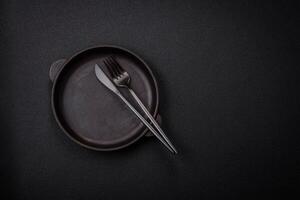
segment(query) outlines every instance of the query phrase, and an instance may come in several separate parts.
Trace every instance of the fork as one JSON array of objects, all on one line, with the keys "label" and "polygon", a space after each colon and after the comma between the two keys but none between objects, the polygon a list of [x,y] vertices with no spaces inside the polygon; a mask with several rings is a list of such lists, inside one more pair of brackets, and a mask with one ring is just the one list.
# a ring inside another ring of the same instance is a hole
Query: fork
[{"label": "fork", "polygon": [[145,106],[130,86],[130,83],[131,79],[129,73],[124,70],[122,66],[118,63],[114,57],[110,56],[103,60],[103,62],[107,68],[112,78],[114,83],[119,87],[127,88],[140,107],[150,120],[154,126],[159,132],[160,134],[168,144],[173,150],[176,154],[178,152],[177,151],[173,145],[167,137],[164,132]]}]

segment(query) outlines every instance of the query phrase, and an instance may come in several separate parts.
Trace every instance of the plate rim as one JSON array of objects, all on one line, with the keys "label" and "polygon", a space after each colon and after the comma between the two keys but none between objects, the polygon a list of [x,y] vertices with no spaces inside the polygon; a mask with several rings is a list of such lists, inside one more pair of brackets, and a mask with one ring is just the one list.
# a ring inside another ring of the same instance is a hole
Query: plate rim
[{"label": "plate rim", "polygon": [[51,94],[51,106],[54,117],[60,128],[64,133],[66,135],[73,141],[81,146],[91,150],[100,151],[112,151],[122,149],[134,143],[144,136],[145,136],[148,131],[146,127],[144,125],[144,128],[138,136],[132,140],[127,143],[123,144],[119,146],[106,148],[97,147],[86,144],[78,140],[69,133],[62,124],[58,116],[54,99],[57,88],[57,80],[59,77],[62,71],[65,67],[67,65],[75,58],[81,54],[94,49],[105,48],[111,48],[121,50],[126,52],[132,55],[140,61],[146,68],[150,75],[153,80],[156,96],[156,103],[154,111],[154,117],[155,119],[158,114],[159,100],[159,94],[157,81],[152,70],[151,69],[148,65],[140,56],[128,49],[117,45],[104,44],[102,45],[97,45],[88,47],[82,50],[77,52],[70,57],[64,62],[62,66],[57,73],[53,81],[52,89]]}]

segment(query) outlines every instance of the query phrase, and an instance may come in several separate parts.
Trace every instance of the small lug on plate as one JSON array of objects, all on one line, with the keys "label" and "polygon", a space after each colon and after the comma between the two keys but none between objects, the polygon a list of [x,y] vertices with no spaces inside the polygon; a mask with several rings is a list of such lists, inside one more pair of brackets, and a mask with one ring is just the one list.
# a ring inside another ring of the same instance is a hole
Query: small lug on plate
[{"label": "small lug on plate", "polygon": [[66,60],[67,59],[60,59],[56,61],[51,64],[49,72],[49,77],[52,82],[54,81],[58,72],[59,72]]},{"label": "small lug on plate", "polygon": [[[156,117],[156,120],[160,126],[162,123],[162,119],[160,114],[158,113]],[[154,136],[149,130],[145,135],[146,137],[150,137]]]}]

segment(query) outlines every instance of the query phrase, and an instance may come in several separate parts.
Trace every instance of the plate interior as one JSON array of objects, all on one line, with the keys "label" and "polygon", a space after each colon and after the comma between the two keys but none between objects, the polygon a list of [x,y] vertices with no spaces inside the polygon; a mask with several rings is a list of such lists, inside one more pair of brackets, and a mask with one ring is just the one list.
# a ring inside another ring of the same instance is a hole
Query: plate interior
[{"label": "plate interior", "polygon": [[[120,148],[129,144],[141,137],[146,131],[144,126],[122,101],[113,93],[101,83],[97,79],[94,71],[94,67],[96,63],[109,75],[107,70],[103,63],[103,59],[112,54],[120,64],[131,75],[131,86],[152,114],[157,115],[157,86],[152,74],[141,60],[134,55],[122,49],[110,47],[102,47],[87,50],[72,58],[63,68],[57,78],[54,89],[53,100],[56,117],[60,125],[71,138],[83,145],[89,148],[107,150]],[[136,104],[126,89],[120,89],[124,96],[137,108]]]}]

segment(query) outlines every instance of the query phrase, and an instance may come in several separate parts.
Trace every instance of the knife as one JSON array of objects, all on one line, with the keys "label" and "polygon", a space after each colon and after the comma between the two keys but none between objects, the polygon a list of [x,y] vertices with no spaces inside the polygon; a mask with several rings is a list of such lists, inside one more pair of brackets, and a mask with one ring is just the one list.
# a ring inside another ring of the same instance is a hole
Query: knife
[{"label": "knife", "polygon": [[95,73],[98,80],[115,94],[127,105],[130,109],[142,122],[163,144],[173,153],[177,153],[173,151],[173,150],[167,143],[153,127],[149,124],[145,118],[141,116],[137,110],[131,105],[121,93],[114,84],[103,71],[99,66],[100,65],[96,64],[94,70],[95,68]]}]

